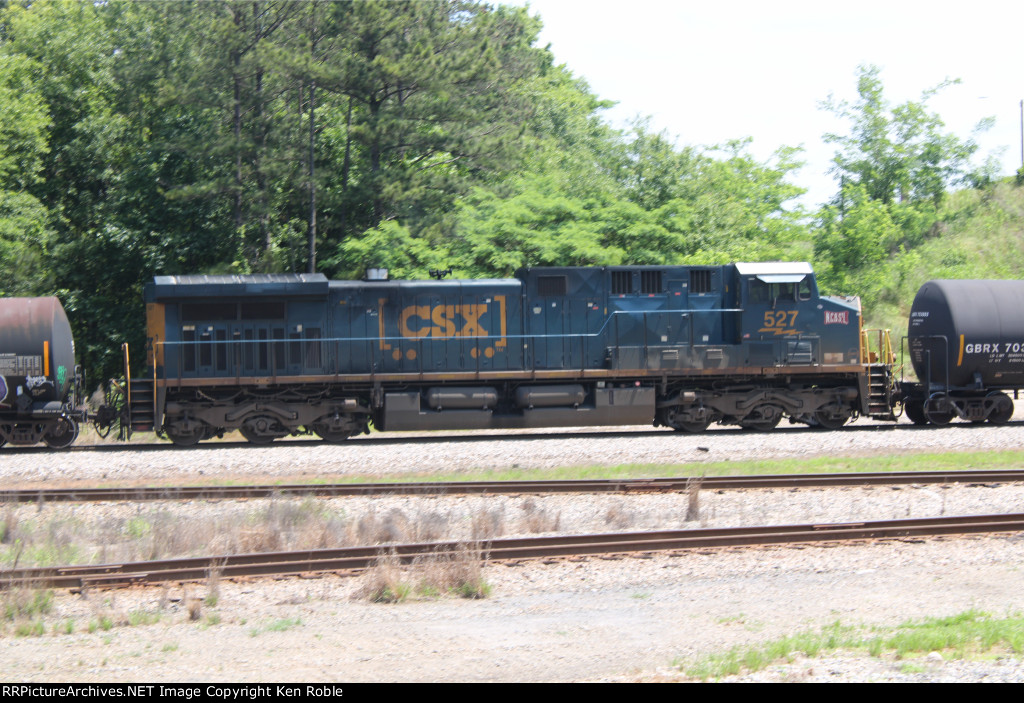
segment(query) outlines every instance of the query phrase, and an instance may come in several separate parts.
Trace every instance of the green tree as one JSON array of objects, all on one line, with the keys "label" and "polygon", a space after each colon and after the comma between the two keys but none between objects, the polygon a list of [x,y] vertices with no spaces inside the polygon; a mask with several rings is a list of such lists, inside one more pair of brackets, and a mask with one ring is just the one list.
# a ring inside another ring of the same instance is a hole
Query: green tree
[{"label": "green tree", "polygon": [[[840,182],[863,186],[866,196],[883,203],[931,200],[937,204],[947,187],[977,179],[977,171],[971,171],[970,160],[978,147],[973,139],[962,140],[952,134],[943,132],[944,124],[938,115],[928,110],[927,101],[944,88],[957,82],[948,80],[923,92],[919,102],[910,101],[893,107],[885,97],[879,67],[861,66],[858,75],[858,98],[855,102],[837,101],[832,97],[822,103],[822,108],[851,123],[848,135],[825,134],[825,141],[840,146],[833,160],[832,171]],[[986,119],[977,129],[985,129],[992,123]]]},{"label": "green tree", "polygon": [[[340,176],[324,196],[331,238],[340,239],[359,235],[386,220],[397,219],[415,236],[427,236],[437,246],[451,229],[446,215],[454,209],[455,199],[473,185],[495,179],[522,163],[523,146],[519,138],[533,105],[524,85],[539,67],[543,52],[532,47],[539,25],[523,9],[488,6],[461,0],[423,0],[385,3],[360,1],[332,4],[329,21],[339,28],[331,57],[320,65],[316,80],[319,89],[343,98],[344,127],[327,136],[343,155]],[[344,250],[324,264],[338,270],[351,266]]]},{"label": "green tree", "polygon": [[0,284],[0,295],[28,295],[46,292],[50,279],[45,263],[46,248],[52,235],[47,208],[29,190],[40,182],[43,161],[48,150],[47,137],[50,123],[45,104],[31,77],[38,69],[27,57],[0,54],[0,268],[5,272]]}]

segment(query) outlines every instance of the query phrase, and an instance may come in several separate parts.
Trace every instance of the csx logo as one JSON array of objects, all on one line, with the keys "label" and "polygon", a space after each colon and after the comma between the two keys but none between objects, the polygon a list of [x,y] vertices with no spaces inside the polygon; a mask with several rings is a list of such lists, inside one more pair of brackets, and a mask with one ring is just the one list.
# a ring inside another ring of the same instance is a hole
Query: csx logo
[{"label": "csx logo", "polygon": [[439,338],[464,337],[487,337],[489,332],[481,324],[480,319],[487,311],[487,304],[461,304],[463,305],[409,306],[404,308],[399,317],[399,330],[402,336],[408,338],[430,337]]},{"label": "csx logo", "polygon": [[[469,351],[471,357],[476,360],[481,355],[489,359],[507,347],[506,297],[502,295],[493,297],[494,308],[490,305],[493,301],[489,299],[482,303],[427,305],[412,305],[402,308],[398,315],[397,324],[399,335],[405,340],[468,338],[490,338],[486,344],[474,343]],[[394,349],[392,344],[397,338],[387,336],[384,309],[387,299],[380,299],[378,320],[381,351],[391,351],[391,357],[397,361],[404,358],[411,361],[417,359],[420,343],[403,342]],[[488,312],[491,307],[488,325],[497,325],[498,329],[487,330],[481,321]]]}]

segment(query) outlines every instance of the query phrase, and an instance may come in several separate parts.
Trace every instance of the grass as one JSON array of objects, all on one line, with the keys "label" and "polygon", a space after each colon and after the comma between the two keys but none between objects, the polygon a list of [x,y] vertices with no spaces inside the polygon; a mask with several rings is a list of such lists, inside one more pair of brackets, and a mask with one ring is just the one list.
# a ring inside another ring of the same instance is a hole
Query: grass
[{"label": "grass", "polygon": [[[1007,653],[1024,654],[1024,614],[1016,613],[1002,619],[978,610],[970,610],[953,616],[907,621],[893,628],[875,628],[867,632],[863,629],[834,623],[816,632],[806,632],[784,637],[753,647],[738,647],[691,662],[676,664],[687,676],[703,680],[717,679],[742,673],[758,671],[777,663],[793,661],[797,654],[811,658],[840,651],[858,653],[895,660],[910,660],[937,651],[946,659],[972,659]],[[912,661],[900,667],[906,673],[915,673],[920,666]]]}]

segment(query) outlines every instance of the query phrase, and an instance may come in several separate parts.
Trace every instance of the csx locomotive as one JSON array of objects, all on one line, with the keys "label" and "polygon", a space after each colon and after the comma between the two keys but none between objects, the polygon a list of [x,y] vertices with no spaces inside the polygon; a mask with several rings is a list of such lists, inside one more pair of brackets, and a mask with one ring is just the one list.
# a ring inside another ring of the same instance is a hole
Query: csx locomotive
[{"label": "csx locomotive", "polygon": [[[887,332],[862,330],[859,299],[819,295],[812,267],[805,263],[738,263],[714,266],[639,266],[521,269],[512,279],[396,281],[374,271],[364,281],[328,281],[323,275],[159,276],[145,288],[148,342],[146,372],[117,383],[123,397],[100,408],[93,418],[101,429],[119,423],[123,432],[154,431],[184,447],[235,430],[257,445],[288,435],[313,433],[332,443],[367,430],[371,422],[379,431],[652,424],[698,433],[715,422],[759,430],[773,429],[782,418],[831,430],[860,415],[893,421],[905,394],[893,375],[894,356]],[[960,407],[941,402],[937,376],[913,391],[912,404],[922,395],[920,420],[938,423]],[[28,443],[30,437],[17,429],[27,420],[9,405],[0,407],[0,433],[11,443]],[[1002,399],[971,411],[995,422],[1008,420]],[[66,398],[63,422],[80,421],[76,403]]]}]

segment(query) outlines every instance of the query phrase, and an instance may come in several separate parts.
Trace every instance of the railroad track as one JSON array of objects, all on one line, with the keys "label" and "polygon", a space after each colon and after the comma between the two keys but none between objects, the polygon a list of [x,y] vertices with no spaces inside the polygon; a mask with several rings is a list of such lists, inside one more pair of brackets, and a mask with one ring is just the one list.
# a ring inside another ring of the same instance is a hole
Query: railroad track
[{"label": "railroad track", "polygon": [[[629,430],[615,429],[608,431],[593,430],[570,432],[504,432],[498,431],[490,433],[462,432],[451,434],[443,431],[417,434],[398,433],[390,434],[377,433],[348,439],[340,447],[351,445],[385,446],[390,445],[470,443],[506,440],[513,441],[562,440],[596,438],[641,438],[645,436],[674,436],[700,444],[700,435],[679,434],[664,428],[638,428]],[[264,453],[296,447],[329,447],[320,439],[298,439],[292,438],[265,445],[254,445],[246,441],[208,441],[191,448],[182,448],[168,441],[137,443],[78,444],[64,449],[60,453],[146,451],[196,451],[218,449],[256,449]],[[840,431],[849,434],[890,431],[905,432],[928,432],[960,429],[968,431],[978,428],[968,423],[958,423],[940,428],[933,426],[920,426],[904,423],[879,423],[845,425]],[[53,456],[54,450],[45,446],[4,446],[0,452],[14,455],[39,453]],[[773,432],[793,434],[820,434],[822,429],[803,425],[777,427]],[[736,427],[712,427],[705,436],[728,434],[740,435],[749,431]],[[1021,426],[1024,422],[1017,420],[1006,423],[1003,427]]]},{"label": "railroad track", "polygon": [[746,547],[1014,532],[1024,531],[1024,513],[832,524],[810,524],[645,532],[614,533],[528,538],[497,539],[473,545],[448,542],[230,555],[115,564],[18,569],[0,572],[0,588],[35,587],[82,589],[125,587],[130,585],[169,582],[201,581],[216,573],[218,578],[328,574],[355,574],[372,566],[383,554],[405,565],[424,558],[459,559],[469,550],[472,557],[491,562],[511,562],[575,557],[648,554],[728,547]]},{"label": "railroad track", "polygon": [[1024,470],[987,470],[957,471],[892,472],[702,477],[675,477],[640,479],[603,479],[516,481],[370,483],[360,484],[286,484],[207,486],[56,488],[0,490],[0,503],[63,502],[221,500],[265,498],[288,496],[343,497],[350,496],[417,495],[604,493],[662,493],[687,491],[696,485],[701,489],[714,490],[765,488],[809,488],[855,486],[923,484],[996,484],[1024,481]]}]

